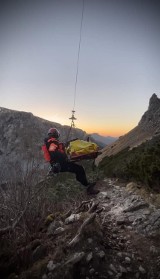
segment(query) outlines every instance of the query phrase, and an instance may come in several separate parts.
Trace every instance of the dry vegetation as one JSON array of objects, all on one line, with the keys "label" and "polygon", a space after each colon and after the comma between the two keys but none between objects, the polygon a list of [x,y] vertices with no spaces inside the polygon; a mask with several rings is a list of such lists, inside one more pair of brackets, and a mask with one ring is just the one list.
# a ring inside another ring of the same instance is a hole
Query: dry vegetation
[{"label": "dry vegetation", "polygon": [[[46,178],[46,172],[42,170],[35,166],[34,162],[31,162],[26,165],[25,171],[20,164],[15,166],[10,165],[10,169],[7,163],[1,170],[0,177],[1,175],[0,196],[0,240],[1,244],[0,259],[0,273],[5,276],[12,271],[18,268],[19,261],[25,264],[26,260],[23,261],[23,257],[27,257],[22,252],[21,246],[28,246],[31,240],[35,239],[44,226],[46,218],[49,214],[61,214],[72,206],[78,204],[84,197],[84,190],[70,181],[75,181],[72,176],[68,176],[67,180],[65,174],[58,177],[54,177]],[[9,168],[11,174],[9,179],[5,182],[5,173]],[[40,179],[40,172],[44,179]],[[21,251],[21,256],[19,256],[19,251]],[[32,246],[36,245],[34,242]]]}]

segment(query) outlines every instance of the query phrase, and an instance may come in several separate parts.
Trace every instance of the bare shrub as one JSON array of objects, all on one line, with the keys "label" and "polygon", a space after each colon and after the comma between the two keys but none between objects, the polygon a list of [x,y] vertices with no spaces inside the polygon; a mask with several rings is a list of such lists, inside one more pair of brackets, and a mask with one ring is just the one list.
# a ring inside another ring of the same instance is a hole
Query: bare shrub
[{"label": "bare shrub", "polygon": [[1,169],[0,177],[1,177],[0,194],[0,235],[12,232],[11,239],[12,239],[14,233],[14,240],[22,238],[28,240],[32,234],[38,232],[41,228],[47,215],[58,211],[62,211],[69,207],[73,206],[84,198],[83,190],[79,187],[78,188],[74,179],[70,175],[67,181],[67,174],[61,174],[57,177],[49,178],[46,177],[46,171],[38,167],[34,161],[28,161],[28,163],[24,165],[20,164],[10,165],[10,177],[5,182],[4,177],[5,172],[8,170],[8,166],[4,165]]},{"label": "bare shrub", "polygon": [[[5,165],[3,167],[3,173],[1,167],[1,174],[0,197],[0,213],[1,211],[0,220],[0,233],[14,230],[16,232],[18,229],[15,230],[15,227],[19,226],[23,232],[23,234],[28,234],[34,231],[36,227],[39,222],[45,215],[45,205],[47,198],[45,188],[46,190],[45,180],[39,188],[39,170],[33,161],[28,163],[25,167],[19,164],[14,165],[9,167]],[[5,182],[4,177],[5,172],[10,170],[10,176]]]}]

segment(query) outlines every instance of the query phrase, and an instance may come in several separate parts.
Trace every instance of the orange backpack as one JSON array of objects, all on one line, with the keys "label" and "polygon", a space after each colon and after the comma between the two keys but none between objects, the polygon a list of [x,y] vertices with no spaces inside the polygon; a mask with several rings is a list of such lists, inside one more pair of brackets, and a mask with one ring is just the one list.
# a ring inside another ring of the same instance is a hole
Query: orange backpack
[{"label": "orange backpack", "polygon": [[51,158],[48,150],[45,143],[44,145],[43,143],[42,147],[43,155],[44,155],[44,159],[48,162],[50,162]]}]

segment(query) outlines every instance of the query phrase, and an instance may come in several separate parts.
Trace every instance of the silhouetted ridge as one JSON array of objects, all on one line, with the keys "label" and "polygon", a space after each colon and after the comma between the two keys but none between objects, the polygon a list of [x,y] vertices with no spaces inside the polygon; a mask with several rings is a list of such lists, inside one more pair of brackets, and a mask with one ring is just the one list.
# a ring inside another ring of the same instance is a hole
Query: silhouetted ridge
[{"label": "silhouetted ridge", "polygon": [[96,159],[97,165],[104,157],[114,155],[127,148],[130,150],[133,148],[138,146],[142,144],[143,142],[151,140],[154,136],[160,135],[160,100],[155,93],[150,97],[148,109],[143,115],[137,126],[123,136],[122,136],[117,140],[103,149],[102,155],[98,156],[97,161]]}]

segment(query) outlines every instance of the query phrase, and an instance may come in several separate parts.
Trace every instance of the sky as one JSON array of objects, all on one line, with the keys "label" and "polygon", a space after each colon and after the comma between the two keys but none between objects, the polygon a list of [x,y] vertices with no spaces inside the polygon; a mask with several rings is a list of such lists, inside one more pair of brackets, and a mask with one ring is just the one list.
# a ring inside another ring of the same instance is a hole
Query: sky
[{"label": "sky", "polygon": [[[71,110],[75,108],[76,127],[90,133],[96,132],[102,135],[118,137],[128,132],[136,126],[144,113],[148,108],[149,100],[154,92],[160,98],[160,4],[158,0],[83,0],[43,0],[14,1],[2,0],[0,8],[0,106],[14,110],[31,112],[36,116],[65,125],[70,125]],[[80,30],[82,15],[83,10],[82,30]]]}]

